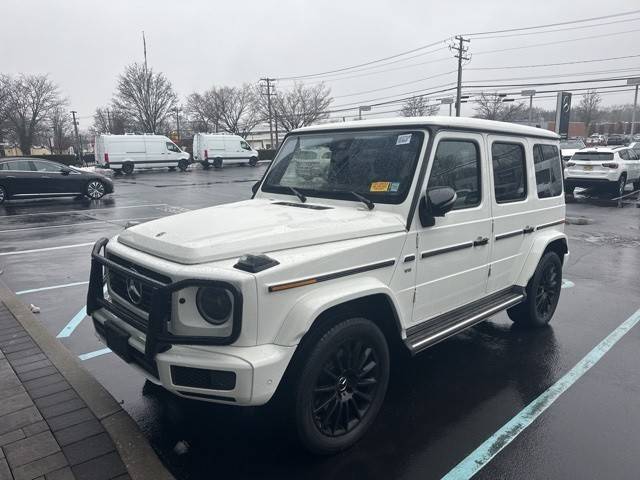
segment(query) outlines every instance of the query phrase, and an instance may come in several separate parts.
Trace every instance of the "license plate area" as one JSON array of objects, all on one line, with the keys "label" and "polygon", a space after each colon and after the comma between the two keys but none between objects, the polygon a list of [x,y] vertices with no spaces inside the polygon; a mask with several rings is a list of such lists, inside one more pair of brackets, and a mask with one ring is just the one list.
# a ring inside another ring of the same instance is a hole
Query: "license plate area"
[{"label": "license plate area", "polygon": [[586,165],[583,167],[585,171],[591,171],[593,170],[593,166],[589,165]]},{"label": "license plate area", "polygon": [[128,340],[131,335],[112,321],[108,320],[104,324],[104,329],[105,339],[109,348],[121,358],[129,364],[133,360],[130,351],[131,347],[129,345]]}]

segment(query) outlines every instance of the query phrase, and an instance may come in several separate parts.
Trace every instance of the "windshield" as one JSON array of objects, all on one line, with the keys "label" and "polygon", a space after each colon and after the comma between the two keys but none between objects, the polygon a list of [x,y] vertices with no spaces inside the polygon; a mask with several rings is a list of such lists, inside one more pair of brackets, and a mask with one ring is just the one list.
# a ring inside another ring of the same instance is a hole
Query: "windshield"
[{"label": "windshield", "polygon": [[274,161],[261,189],[266,192],[291,194],[290,186],[309,196],[353,200],[353,192],[361,194],[375,202],[400,204],[407,196],[418,160],[424,135],[421,131],[369,131],[337,133],[321,133],[292,135],[287,138]]},{"label": "windshield", "polygon": [[563,149],[580,149],[585,148],[585,144],[580,140],[573,140],[569,140],[561,141],[560,144],[560,148]]}]

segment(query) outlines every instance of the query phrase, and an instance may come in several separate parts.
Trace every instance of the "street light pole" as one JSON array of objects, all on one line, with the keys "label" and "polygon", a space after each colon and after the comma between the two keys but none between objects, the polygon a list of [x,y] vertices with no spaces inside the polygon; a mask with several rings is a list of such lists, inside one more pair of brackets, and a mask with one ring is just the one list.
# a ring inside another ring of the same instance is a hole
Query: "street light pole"
[{"label": "street light pole", "polygon": [[634,135],[635,129],[635,123],[637,106],[638,98],[638,93],[639,87],[640,85],[636,84],[635,87],[634,103],[633,108],[632,114],[631,129],[631,135]]},{"label": "street light pole", "polygon": [[529,106],[528,119],[530,126],[533,122],[533,114],[532,110],[533,102],[533,98],[536,94],[536,90],[523,90],[521,93],[522,96],[529,97]]}]

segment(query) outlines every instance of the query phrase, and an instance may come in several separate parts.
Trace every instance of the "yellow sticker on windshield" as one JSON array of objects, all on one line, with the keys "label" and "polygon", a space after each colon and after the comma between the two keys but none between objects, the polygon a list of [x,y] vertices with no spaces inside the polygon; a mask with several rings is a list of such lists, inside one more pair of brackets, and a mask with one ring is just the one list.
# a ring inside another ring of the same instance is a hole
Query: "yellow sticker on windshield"
[{"label": "yellow sticker on windshield", "polygon": [[391,182],[372,182],[370,185],[370,192],[386,192],[390,189]]}]

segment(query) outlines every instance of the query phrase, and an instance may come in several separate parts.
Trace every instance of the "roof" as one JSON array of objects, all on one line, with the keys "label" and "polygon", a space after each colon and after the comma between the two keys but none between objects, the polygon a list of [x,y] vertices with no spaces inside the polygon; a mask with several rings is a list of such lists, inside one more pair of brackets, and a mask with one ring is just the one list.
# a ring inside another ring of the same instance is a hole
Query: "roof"
[{"label": "roof", "polygon": [[465,117],[433,116],[428,117],[400,117],[369,120],[363,120],[315,125],[296,129],[291,133],[332,130],[391,127],[399,127],[434,126],[461,129],[483,130],[490,132],[515,134],[525,136],[543,137],[551,139],[561,138],[555,133],[545,129],[505,122]]}]

